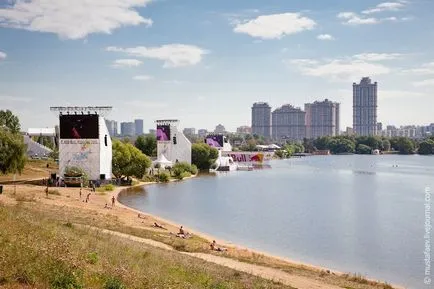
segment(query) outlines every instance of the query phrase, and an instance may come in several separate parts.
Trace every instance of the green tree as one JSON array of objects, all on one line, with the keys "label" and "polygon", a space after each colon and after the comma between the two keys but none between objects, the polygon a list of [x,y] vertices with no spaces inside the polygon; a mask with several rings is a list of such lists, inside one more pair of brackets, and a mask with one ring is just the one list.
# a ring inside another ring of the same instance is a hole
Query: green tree
[{"label": "green tree", "polygon": [[20,132],[20,125],[19,118],[16,116],[9,110],[3,111],[5,110],[0,110],[0,128],[4,128],[10,131],[11,133],[16,134]]},{"label": "green tree", "polygon": [[399,151],[400,154],[413,154],[415,150],[415,143],[410,139],[406,137],[395,137],[397,138],[392,138],[390,142],[391,142],[392,147],[396,150]]},{"label": "green tree", "polygon": [[371,154],[372,150],[373,149],[369,146],[363,144],[359,144],[357,147],[356,152],[358,154]]},{"label": "green tree", "polygon": [[330,148],[330,143],[332,140],[332,138],[328,136],[324,136],[324,137],[317,138],[317,139],[313,141],[313,145],[316,149],[321,150],[331,149]]},{"label": "green tree", "polygon": [[157,143],[156,136],[154,135],[140,135],[142,136],[138,136],[134,144],[136,148],[137,148],[143,153],[148,156],[156,156],[157,154]]},{"label": "green tree", "polygon": [[24,143],[23,137],[20,134],[11,132],[14,131],[0,127],[0,173],[5,174],[11,173],[13,174],[17,173],[21,173],[24,168],[27,159],[26,152],[26,146]]},{"label": "green tree", "polygon": [[124,143],[118,140],[114,140],[112,145],[113,149],[112,170],[116,178],[127,177],[133,176],[137,178],[142,178],[146,172],[147,168],[151,167],[151,160],[144,154],[138,149],[129,143]]},{"label": "green tree", "polygon": [[330,150],[333,154],[348,153],[354,153],[355,151],[355,143],[349,139],[345,138],[332,138],[329,144],[329,148]]},{"label": "green tree", "polygon": [[391,144],[389,140],[388,139],[384,139],[382,142],[381,150],[386,151],[390,151],[391,148]]},{"label": "green tree", "polygon": [[218,150],[214,148],[212,148],[206,144],[204,143],[197,143],[192,145],[192,163],[200,170],[208,170],[218,157]]},{"label": "green tree", "polygon": [[424,141],[422,141],[419,145],[418,154],[423,155],[429,155],[434,153],[434,141],[429,139],[428,139]]}]

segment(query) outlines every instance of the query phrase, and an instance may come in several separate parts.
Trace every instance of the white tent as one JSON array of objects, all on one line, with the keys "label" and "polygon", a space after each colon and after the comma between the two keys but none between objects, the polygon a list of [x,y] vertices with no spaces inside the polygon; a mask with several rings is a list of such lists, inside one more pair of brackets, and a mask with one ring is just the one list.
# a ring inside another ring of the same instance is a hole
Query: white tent
[{"label": "white tent", "polygon": [[173,164],[174,163],[168,160],[167,159],[164,155],[165,154],[161,154],[153,163],[154,167],[157,164],[161,164],[159,165],[163,168],[167,166],[172,166]]}]

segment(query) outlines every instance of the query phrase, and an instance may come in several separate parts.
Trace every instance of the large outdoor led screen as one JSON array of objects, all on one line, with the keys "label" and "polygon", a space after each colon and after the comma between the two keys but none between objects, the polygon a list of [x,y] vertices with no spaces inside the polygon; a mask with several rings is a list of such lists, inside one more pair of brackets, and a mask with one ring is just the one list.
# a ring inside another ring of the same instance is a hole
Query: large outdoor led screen
[{"label": "large outdoor led screen", "polygon": [[170,131],[170,126],[168,125],[158,125],[157,128],[157,141],[170,141],[170,136],[171,138]]},{"label": "large outdoor led screen", "polygon": [[214,136],[207,136],[206,141],[206,142],[209,146],[217,148],[221,148],[223,147],[224,137],[223,135],[218,135]]},{"label": "large outdoor led screen", "polygon": [[98,115],[61,115],[60,118],[60,139],[99,139],[99,134]]}]

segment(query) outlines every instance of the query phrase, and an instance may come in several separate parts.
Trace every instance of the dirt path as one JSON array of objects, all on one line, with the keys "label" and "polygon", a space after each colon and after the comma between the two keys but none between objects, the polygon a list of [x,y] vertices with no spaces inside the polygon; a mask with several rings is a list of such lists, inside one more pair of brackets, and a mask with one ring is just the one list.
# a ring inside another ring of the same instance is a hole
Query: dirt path
[{"label": "dirt path", "polygon": [[[288,273],[281,270],[257,265],[242,262],[224,257],[201,253],[192,253],[180,252],[179,253],[201,259],[205,261],[230,268],[239,271],[243,272],[266,279],[280,282],[286,285],[300,289],[341,289],[341,287],[327,284],[323,284],[318,281]],[[130,240],[163,249],[173,251],[173,248],[163,243],[148,239],[138,237],[118,232],[105,229],[100,229],[95,227],[80,225],[77,226],[88,228],[88,229]]]}]

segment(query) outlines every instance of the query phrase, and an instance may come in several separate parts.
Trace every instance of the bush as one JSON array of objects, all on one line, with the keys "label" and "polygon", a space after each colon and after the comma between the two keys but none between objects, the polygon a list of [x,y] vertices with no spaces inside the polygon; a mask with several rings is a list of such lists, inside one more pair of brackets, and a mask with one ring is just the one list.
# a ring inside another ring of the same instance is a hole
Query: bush
[{"label": "bush", "polygon": [[181,180],[182,179],[185,177],[190,177],[188,176],[194,175],[198,173],[197,167],[195,165],[191,165],[185,162],[179,162],[181,163],[177,163],[174,165],[172,170],[174,177]]},{"label": "bush", "polygon": [[97,263],[99,259],[98,254],[96,252],[92,252],[88,254],[87,253],[87,257],[86,259],[87,263],[91,264],[93,265]]},{"label": "bush", "polygon": [[110,277],[106,282],[104,285],[104,289],[123,289],[127,287],[122,283],[122,281],[117,278],[113,277]]},{"label": "bush", "polygon": [[83,288],[79,281],[78,280],[75,273],[60,266],[53,277],[50,283],[50,288],[57,289],[79,289]]},{"label": "bush", "polygon": [[156,176],[149,175],[145,175],[142,180],[144,182],[156,182],[158,180]]},{"label": "bush", "polygon": [[161,172],[158,176],[159,183],[160,182],[166,183],[170,181],[170,177],[169,173],[165,172]]}]

